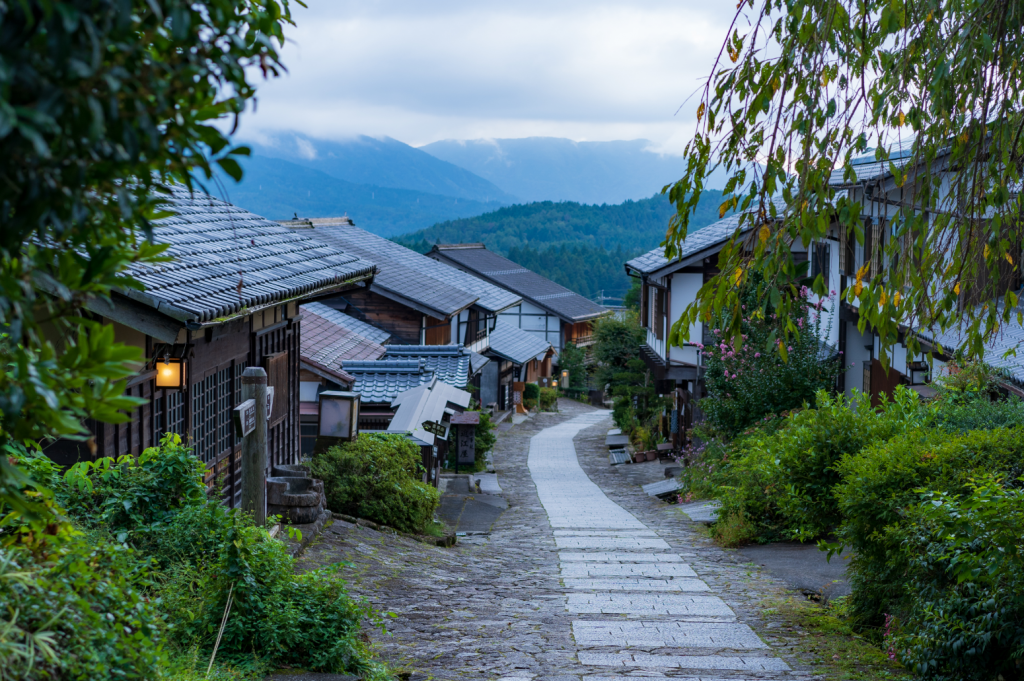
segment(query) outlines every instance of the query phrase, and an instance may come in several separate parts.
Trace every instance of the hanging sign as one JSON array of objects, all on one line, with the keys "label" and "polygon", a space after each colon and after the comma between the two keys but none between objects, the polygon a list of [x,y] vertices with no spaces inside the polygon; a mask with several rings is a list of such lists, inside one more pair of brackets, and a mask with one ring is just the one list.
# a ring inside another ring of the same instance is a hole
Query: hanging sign
[{"label": "hanging sign", "polygon": [[440,423],[429,421],[424,421],[421,425],[424,430],[438,437],[443,437],[445,433],[445,427]]}]

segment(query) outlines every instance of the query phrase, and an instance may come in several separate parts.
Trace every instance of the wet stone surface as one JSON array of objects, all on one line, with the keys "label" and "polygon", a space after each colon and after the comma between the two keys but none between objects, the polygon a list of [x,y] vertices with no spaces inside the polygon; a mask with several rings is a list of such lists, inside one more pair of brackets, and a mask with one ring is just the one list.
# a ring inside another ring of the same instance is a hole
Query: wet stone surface
[{"label": "wet stone surface", "polygon": [[642,493],[636,471],[628,476],[609,464],[604,439],[612,425],[607,413],[563,399],[560,414],[541,414],[500,434],[492,459],[508,508],[495,521],[488,536],[463,537],[455,548],[436,548],[402,536],[335,521],[300,559],[303,570],[343,562],[351,593],[398,617],[386,619],[386,633],[368,630],[381,657],[397,668],[435,679],[494,679],[550,681],[667,678],[715,680],[811,678],[808,668],[784,653],[789,642],[777,630],[765,629],[759,616],[762,598],[783,593],[781,584],[705,540],[694,524],[674,508]]}]

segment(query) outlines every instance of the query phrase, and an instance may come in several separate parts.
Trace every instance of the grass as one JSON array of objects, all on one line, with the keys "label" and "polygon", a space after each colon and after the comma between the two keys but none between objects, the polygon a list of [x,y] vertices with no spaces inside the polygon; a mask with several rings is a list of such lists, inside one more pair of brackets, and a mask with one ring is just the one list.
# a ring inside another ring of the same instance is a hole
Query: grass
[{"label": "grass", "polygon": [[424,527],[423,534],[431,537],[440,538],[445,536],[446,532],[446,527],[443,522],[431,521]]},{"label": "grass", "polygon": [[737,547],[743,544],[750,543],[756,536],[756,528],[748,519],[742,509],[736,512],[729,514],[715,522],[711,530],[714,540],[720,545],[726,547]]},{"label": "grass", "polygon": [[853,630],[845,617],[845,598],[838,598],[825,605],[794,597],[770,598],[761,604],[761,617],[783,625],[769,630],[773,634],[796,640],[792,651],[814,667],[814,672],[831,681],[910,681],[911,677],[897,662],[891,661],[879,647]]}]

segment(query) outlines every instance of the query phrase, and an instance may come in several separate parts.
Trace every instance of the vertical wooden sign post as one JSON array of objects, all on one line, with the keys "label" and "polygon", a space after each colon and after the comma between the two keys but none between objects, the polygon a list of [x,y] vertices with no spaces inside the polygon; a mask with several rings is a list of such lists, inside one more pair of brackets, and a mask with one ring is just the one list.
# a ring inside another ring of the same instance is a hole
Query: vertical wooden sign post
[{"label": "vertical wooden sign post", "polygon": [[[241,378],[243,404],[237,409],[241,410],[247,406],[254,411],[254,429],[243,436],[241,467],[242,486],[241,495],[241,507],[243,512],[252,513],[256,526],[263,526],[266,521],[266,487],[265,478],[267,462],[268,398],[267,375],[264,369],[259,367],[250,367],[245,369]],[[253,405],[246,405],[247,400],[253,400]]]},{"label": "vertical wooden sign post", "polygon": [[479,422],[479,412],[465,412],[452,415],[451,424],[456,429],[456,473],[458,473],[459,465],[473,466],[475,459],[475,434],[476,426]]}]

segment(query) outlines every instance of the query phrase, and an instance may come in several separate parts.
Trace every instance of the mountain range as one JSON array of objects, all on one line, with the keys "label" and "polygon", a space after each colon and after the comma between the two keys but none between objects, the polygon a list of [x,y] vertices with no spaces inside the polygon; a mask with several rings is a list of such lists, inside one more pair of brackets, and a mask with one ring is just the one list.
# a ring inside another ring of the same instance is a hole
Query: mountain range
[{"label": "mountain range", "polygon": [[[532,137],[517,139],[442,140],[419,148],[438,158],[471,171],[525,201],[571,201],[590,204],[617,204],[629,199],[637,200],[650,196],[681,177],[686,167],[685,158],[662,154],[652,151],[653,143],[644,139],[600,142],[578,142],[563,138]],[[716,174],[706,183],[707,187],[724,187],[724,178],[720,181]]]}]

